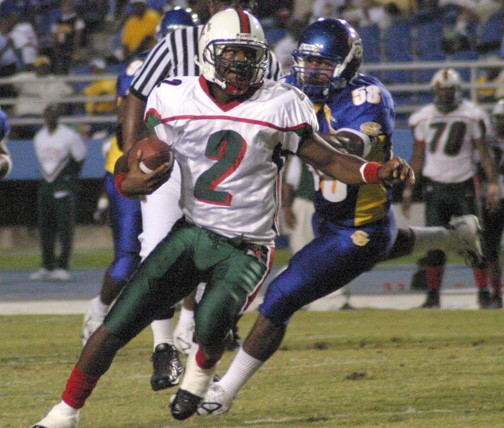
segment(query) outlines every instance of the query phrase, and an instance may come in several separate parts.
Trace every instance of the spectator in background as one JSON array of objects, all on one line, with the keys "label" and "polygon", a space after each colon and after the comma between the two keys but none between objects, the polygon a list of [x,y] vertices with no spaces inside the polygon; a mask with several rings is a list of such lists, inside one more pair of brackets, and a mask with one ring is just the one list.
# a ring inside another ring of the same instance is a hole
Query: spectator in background
[{"label": "spectator in background", "polygon": [[[8,77],[14,75],[17,70],[17,59],[13,43],[8,33],[8,22],[6,18],[0,16],[0,78]],[[0,87],[0,98],[5,98],[14,97],[16,93],[12,85],[8,84],[2,84]]]},{"label": "spectator in background", "polygon": [[375,24],[379,26],[381,30],[388,28],[392,23],[392,17],[401,14],[399,7],[393,3],[389,3],[385,5],[377,1],[371,0],[347,0],[345,7],[340,10],[341,18],[344,19],[352,25],[359,27],[364,27]]},{"label": "spectator in background", "polygon": [[99,30],[106,17],[108,10],[108,3],[104,0],[75,0],[75,7],[77,15],[84,21],[85,25],[82,42],[84,46],[88,46],[90,41],[90,35]]},{"label": "spectator in background", "polygon": [[67,74],[70,70],[76,61],[80,60],[80,49],[82,45],[83,36],[83,32],[85,28],[85,23],[83,19],[77,15],[73,0],[62,0],[61,6],[62,12],[56,23],[52,26],[51,31],[53,44],[52,49],[53,69],[56,74]]},{"label": "spectator in background", "polygon": [[[116,81],[113,79],[101,79],[99,80],[95,80],[83,89],[83,94],[88,97],[94,97],[103,95],[116,96]],[[107,114],[113,114],[116,110],[114,101],[88,101],[85,105],[85,110],[88,115]],[[106,65],[105,60],[101,58],[95,58],[90,61],[92,75],[105,75]]]},{"label": "spectator in background", "polygon": [[14,114],[17,116],[42,116],[47,106],[53,103],[61,101],[61,99],[72,94],[73,90],[69,84],[61,80],[53,80],[54,75],[51,74],[51,61],[49,57],[44,55],[39,55],[34,63],[34,71],[19,73],[12,77],[14,86],[18,95],[18,101],[14,107]]},{"label": "spectator in background", "polygon": [[340,11],[345,5],[347,3],[346,0],[315,0],[313,4],[312,13],[313,22],[319,18],[340,18]]},{"label": "spectator in background", "polygon": [[122,40],[125,58],[131,58],[149,49],[156,42],[156,38],[157,27],[161,20],[161,15],[154,10],[148,8],[146,0],[131,0],[132,10],[132,15],[126,21],[124,27]]},{"label": "spectator in background", "polygon": [[[494,84],[502,86],[504,75],[501,76],[501,71],[500,67],[490,66],[482,69],[480,74],[476,82],[478,84]],[[489,88],[482,88],[477,90],[478,98],[478,102],[495,102],[496,98],[495,95],[498,88],[493,87]],[[485,61],[499,61],[499,57],[487,57]]]},{"label": "spectator in background", "polygon": [[[65,281],[71,278],[69,271],[76,218],[75,212],[80,172],[85,159],[87,148],[79,134],[66,126],[59,124],[59,115],[58,106],[50,105],[44,111],[45,126],[34,135],[34,147],[40,170],[43,177],[38,190],[38,221],[42,252],[42,267],[30,275],[30,280],[56,280]],[[56,243],[58,239],[60,244],[60,254],[56,256]]]},{"label": "spectator in background", "polygon": [[0,77],[7,77],[15,74],[18,68],[17,65],[17,58],[15,48],[12,40],[9,34],[9,24],[7,18],[0,17]]},{"label": "spectator in background", "polygon": [[31,23],[19,12],[15,11],[9,15],[9,24],[10,32],[9,34],[17,53],[19,69],[28,71],[33,70],[35,61],[38,53],[38,38]]}]

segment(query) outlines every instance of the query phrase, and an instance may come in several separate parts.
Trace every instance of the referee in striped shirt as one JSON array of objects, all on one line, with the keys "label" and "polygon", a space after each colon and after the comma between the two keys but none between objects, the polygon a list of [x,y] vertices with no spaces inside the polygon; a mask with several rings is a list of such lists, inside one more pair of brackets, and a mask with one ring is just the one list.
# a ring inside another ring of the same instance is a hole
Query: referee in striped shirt
[{"label": "referee in striped shirt", "polygon": [[[198,40],[204,25],[198,26],[181,28],[168,33],[152,49],[136,74],[127,96],[122,124],[122,132],[124,151],[128,150],[142,137],[145,130],[143,123],[144,114],[147,98],[153,88],[163,80],[177,76],[198,76],[200,71],[194,57],[198,54]],[[151,381],[154,390],[164,389],[179,382],[174,377],[179,361],[178,353],[174,351],[173,315],[175,308],[168,308],[163,319],[155,320],[151,325],[154,337],[153,370]],[[153,246],[152,235],[161,238],[165,230],[171,230],[173,217],[179,218],[178,201],[180,194],[179,187],[168,192],[162,187],[147,197],[146,203],[142,204],[143,232],[141,257],[145,256]],[[256,0],[192,0],[190,5],[203,23],[216,13],[231,7],[246,9],[252,12],[256,5]],[[269,71],[265,77],[277,81],[281,75],[280,65],[270,51],[269,56]],[[187,310],[184,315],[191,319],[195,296],[193,295],[183,303]],[[178,348],[188,352],[192,342],[192,330],[184,329],[185,334],[190,332],[186,347],[181,347],[186,341],[177,341]],[[167,214],[164,220],[159,219],[159,211]],[[237,333],[235,329],[234,339],[238,339]],[[169,181],[165,185],[175,185]],[[177,194],[176,200],[173,194]]]}]

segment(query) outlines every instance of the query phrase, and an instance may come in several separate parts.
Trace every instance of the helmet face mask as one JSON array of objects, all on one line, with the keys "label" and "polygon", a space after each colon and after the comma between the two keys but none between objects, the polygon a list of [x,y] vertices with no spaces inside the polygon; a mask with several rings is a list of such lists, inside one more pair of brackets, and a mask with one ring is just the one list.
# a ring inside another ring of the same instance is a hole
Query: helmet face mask
[{"label": "helmet face mask", "polygon": [[216,76],[220,81],[225,82],[227,91],[233,94],[243,93],[261,83],[264,75],[264,64],[267,58],[267,49],[257,46],[249,46],[246,44],[235,44],[214,42],[213,46],[213,60],[215,64],[215,70]]},{"label": "helmet face mask", "polygon": [[363,48],[361,39],[357,33],[346,21],[338,19],[320,19],[307,27],[300,36],[297,49],[293,52],[294,64],[292,68],[295,84],[299,88],[315,103],[324,103],[333,95],[346,86],[357,74],[362,61]]},{"label": "helmet face mask", "polygon": [[444,113],[448,113],[455,110],[460,104],[462,99],[461,92],[461,79],[459,73],[453,69],[449,68],[439,70],[433,77],[431,81],[431,86],[434,92],[434,104],[438,110]]}]

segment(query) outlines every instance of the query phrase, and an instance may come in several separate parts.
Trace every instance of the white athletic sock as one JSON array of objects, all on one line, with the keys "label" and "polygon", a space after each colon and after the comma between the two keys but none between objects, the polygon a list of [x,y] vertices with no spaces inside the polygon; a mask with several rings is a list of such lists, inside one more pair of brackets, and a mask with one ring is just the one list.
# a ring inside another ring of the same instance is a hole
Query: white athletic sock
[{"label": "white athletic sock", "polygon": [[110,305],[105,305],[107,304],[102,303],[100,296],[100,295],[97,296],[91,300],[92,312],[103,317],[107,315]]},{"label": "white athletic sock", "polygon": [[409,226],[409,228],[413,233],[415,237],[415,243],[413,248],[413,252],[424,252],[437,249],[445,251],[452,250],[453,243],[452,242],[450,231],[444,227],[417,227]]},{"label": "white athletic sock", "polygon": [[199,397],[204,397],[212,380],[217,367],[216,363],[212,368],[204,369],[199,366],[196,361],[196,354],[198,351],[198,347],[193,346],[190,354],[187,359],[186,367],[180,388],[190,392]]},{"label": "white athletic sock", "polygon": [[218,383],[224,390],[229,397],[233,399],[235,398],[239,391],[243,386],[265,362],[256,359],[245,352],[241,346],[225,374]]},{"label": "white athletic sock", "polygon": [[193,329],[194,327],[194,311],[186,309],[187,308],[182,307],[180,313],[179,321],[178,322],[177,327],[180,327],[179,326],[185,330]]},{"label": "white athletic sock", "polygon": [[52,408],[49,414],[49,415],[54,414],[65,416],[69,416],[72,417],[79,414],[79,409],[75,409],[62,400]]},{"label": "white athletic sock", "polygon": [[157,320],[152,322],[151,327],[153,334],[153,344],[154,350],[157,345],[164,343],[174,344],[173,325],[173,319],[165,319],[163,320]]}]

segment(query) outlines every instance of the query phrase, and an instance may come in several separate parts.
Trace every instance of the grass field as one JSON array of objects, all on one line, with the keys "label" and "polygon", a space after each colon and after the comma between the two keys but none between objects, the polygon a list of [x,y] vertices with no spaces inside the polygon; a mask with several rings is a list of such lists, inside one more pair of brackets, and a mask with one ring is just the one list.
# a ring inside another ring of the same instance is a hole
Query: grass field
[{"label": "grass field", "polygon": [[[31,249],[31,251],[23,249],[21,250],[12,250],[2,251],[2,255],[0,258],[0,271],[25,270],[34,270],[40,268],[41,259],[38,249]],[[98,248],[96,249],[83,249],[75,250],[72,259],[72,269],[105,269],[112,260],[113,254],[111,248]],[[289,251],[285,248],[281,248],[276,250],[275,264],[279,266],[283,266],[287,264],[290,257]],[[421,257],[417,255],[412,255],[382,263],[387,265],[402,264],[414,264]],[[463,264],[464,262],[461,257],[454,255],[448,255],[448,263]]]},{"label": "grass field", "polygon": [[[223,427],[253,426],[270,427],[504,427],[503,311],[427,311],[359,310],[327,312],[299,312],[294,318],[282,347],[241,392],[229,414],[217,417],[194,417],[181,423],[172,419],[166,408],[171,390],[155,393],[149,387],[151,332],[146,330],[120,352],[81,413],[81,428]],[[0,352],[0,427],[5,428],[27,427],[39,420],[59,398],[67,378],[80,351],[81,316],[0,316],[1,343]],[[239,323],[242,333],[248,332],[255,314],[246,314]],[[227,352],[218,371],[223,372],[233,355]]]}]

